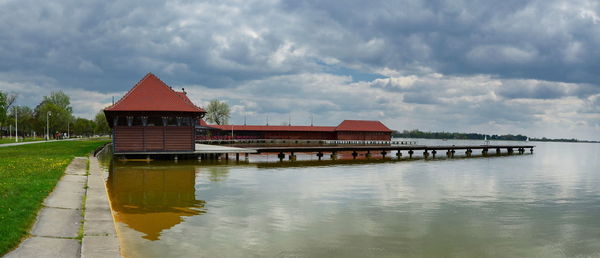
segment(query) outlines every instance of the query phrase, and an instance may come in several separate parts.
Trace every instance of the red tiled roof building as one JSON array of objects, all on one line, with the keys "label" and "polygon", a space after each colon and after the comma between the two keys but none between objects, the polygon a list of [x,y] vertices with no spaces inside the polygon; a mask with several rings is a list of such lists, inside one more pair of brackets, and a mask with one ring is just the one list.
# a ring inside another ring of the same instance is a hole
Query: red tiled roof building
[{"label": "red tiled roof building", "polygon": [[391,140],[392,131],[379,121],[346,120],[337,126],[305,126],[233,125],[210,125],[202,120],[205,114],[205,110],[194,105],[188,97],[185,91],[176,91],[163,82],[153,74],[149,73],[142,79],[118,101],[104,110],[107,120],[113,131],[113,149],[115,154],[165,152],[173,153],[178,152],[193,152],[195,148],[195,140],[200,139],[224,138],[245,139],[290,139],[387,141]]},{"label": "red tiled roof building", "polygon": [[193,152],[195,140],[195,126],[205,113],[203,109],[196,106],[191,102],[184,91],[179,92],[174,90],[150,72],[117,102],[104,110],[107,120],[113,131],[113,147],[115,153],[140,152],[159,152],[164,151]]},{"label": "red tiled roof building", "polygon": [[199,125],[212,133],[210,134],[212,138],[218,137],[240,139],[295,139],[318,140],[350,140],[373,141],[390,141],[392,131],[382,123],[378,121],[352,120],[345,120],[337,126],[290,126],[256,125],[210,125],[201,120]]}]

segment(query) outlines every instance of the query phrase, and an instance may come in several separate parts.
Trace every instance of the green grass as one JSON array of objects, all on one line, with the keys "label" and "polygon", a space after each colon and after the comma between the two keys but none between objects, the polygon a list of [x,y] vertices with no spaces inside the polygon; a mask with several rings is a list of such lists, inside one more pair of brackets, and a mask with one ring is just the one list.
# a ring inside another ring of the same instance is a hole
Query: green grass
[{"label": "green grass", "polygon": [[75,156],[85,156],[99,146],[108,141],[104,140],[89,141],[70,141],[33,144],[0,148],[0,256],[17,246],[23,237],[26,236],[33,223],[45,197],[50,193],[63,174],[66,167]]},{"label": "green grass", "polygon": [[[36,138],[24,138],[26,139],[19,138],[19,142],[39,141],[45,140],[43,139],[45,138],[40,138],[38,137]],[[0,139],[0,144],[11,143],[15,143],[15,142],[14,138],[10,138],[6,137]]]}]

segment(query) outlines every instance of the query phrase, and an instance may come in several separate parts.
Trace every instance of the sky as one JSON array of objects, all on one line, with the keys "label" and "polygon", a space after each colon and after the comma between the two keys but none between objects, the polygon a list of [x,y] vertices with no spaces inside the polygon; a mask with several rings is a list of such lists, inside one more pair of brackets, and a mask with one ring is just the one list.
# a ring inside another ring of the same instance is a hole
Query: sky
[{"label": "sky", "polygon": [[18,94],[17,104],[34,107],[52,91],[61,90],[71,96],[74,115],[89,118],[121,97],[150,71],[175,89],[185,88],[190,98],[199,106],[205,106],[212,98],[226,101],[232,108],[231,123],[264,124],[279,124],[308,125],[313,120],[315,125],[336,125],[344,119],[380,120],[394,130],[454,131],[496,134],[523,134],[533,137],[572,138],[600,140],[600,2],[579,0],[429,1],[420,0],[392,1],[325,1],[317,0],[270,1],[154,1],[58,0],[52,1],[0,0],[0,90]]}]

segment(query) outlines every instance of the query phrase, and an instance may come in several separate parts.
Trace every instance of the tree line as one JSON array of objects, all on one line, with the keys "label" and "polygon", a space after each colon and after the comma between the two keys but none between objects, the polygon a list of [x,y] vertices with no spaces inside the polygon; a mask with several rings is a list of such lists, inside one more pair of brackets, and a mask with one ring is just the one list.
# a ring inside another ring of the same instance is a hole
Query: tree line
[{"label": "tree line", "polygon": [[44,96],[41,102],[33,108],[22,105],[15,105],[18,95],[0,91],[0,137],[5,137],[9,135],[14,135],[15,119],[18,125],[18,133],[19,137],[44,137],[46,134],[46,129],[48,124],[50,138],[62,137],[63,135],[76,136],[84,136],[103,135],[110,134],[110,130],[103,112],[98,112],[93,120],[73,116],[73,112],[70,101],[70,97],[62,91],[56,91],[47,96]]},{"label": "tree line", "polygon": [[393,131],[393,137],[406,138],[413,138],[436,139],[446,139],[469,140],[482,140],[487,137],[488,140],[503,140],[524,141],[529,137],[520,134],[516,135],[509,134],[505,135],[491,135],[476,133],[469,133],[447,132],[425,132],[418,130],[405,130],[401,132],[397,131]]},{"label": "tree line", "polygon": [[416,129],[414,130],[405,130],[401,132],[397,131],[392,132],[393,137],[404,138],[411,138],[434,139],[446,139],[469,140],[481,140],[487,137],[488,140],[500,140],[521,141],[525,141],[529,139],[529,141],[554,142],[577,142],[598,143],[599,141],[579,140],[574,138],[570,139],[565,139],[563,138],[557,139],[542,137],[544,138],[530,138],[524,135],[519,134],[515,135],[510,134],[502,135],[494,135],[475,133],[439,132],[424,132]]}]

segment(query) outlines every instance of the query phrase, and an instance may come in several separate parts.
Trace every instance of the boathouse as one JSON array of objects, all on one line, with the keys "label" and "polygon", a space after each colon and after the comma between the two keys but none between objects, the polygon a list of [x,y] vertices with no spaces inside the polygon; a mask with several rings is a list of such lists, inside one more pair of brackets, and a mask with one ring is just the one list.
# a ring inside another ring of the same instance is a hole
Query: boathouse
[{"label": "boathouse", "polygon": [[194,105],[187,96],[186,90],[176,91],[163,82],[153,74],[149,73],[118,101],[104,110],[108,122],[113,132],[113,151],[117,153],[138,152],[195,152],[195,126],[205,114],[205,110]]},{"label": "boathouse", "polygon": [[392,132],[389,128],[379,121],[355,120],[345,120],[337,126],[294,126],[290,125],[286,126],[274,125],[209,125],[200,119],[198,128],[201,128],[204,133],[198,133],[198,139],[291,139],[314,140],[349,140],[372,141],[390,141]]}]

